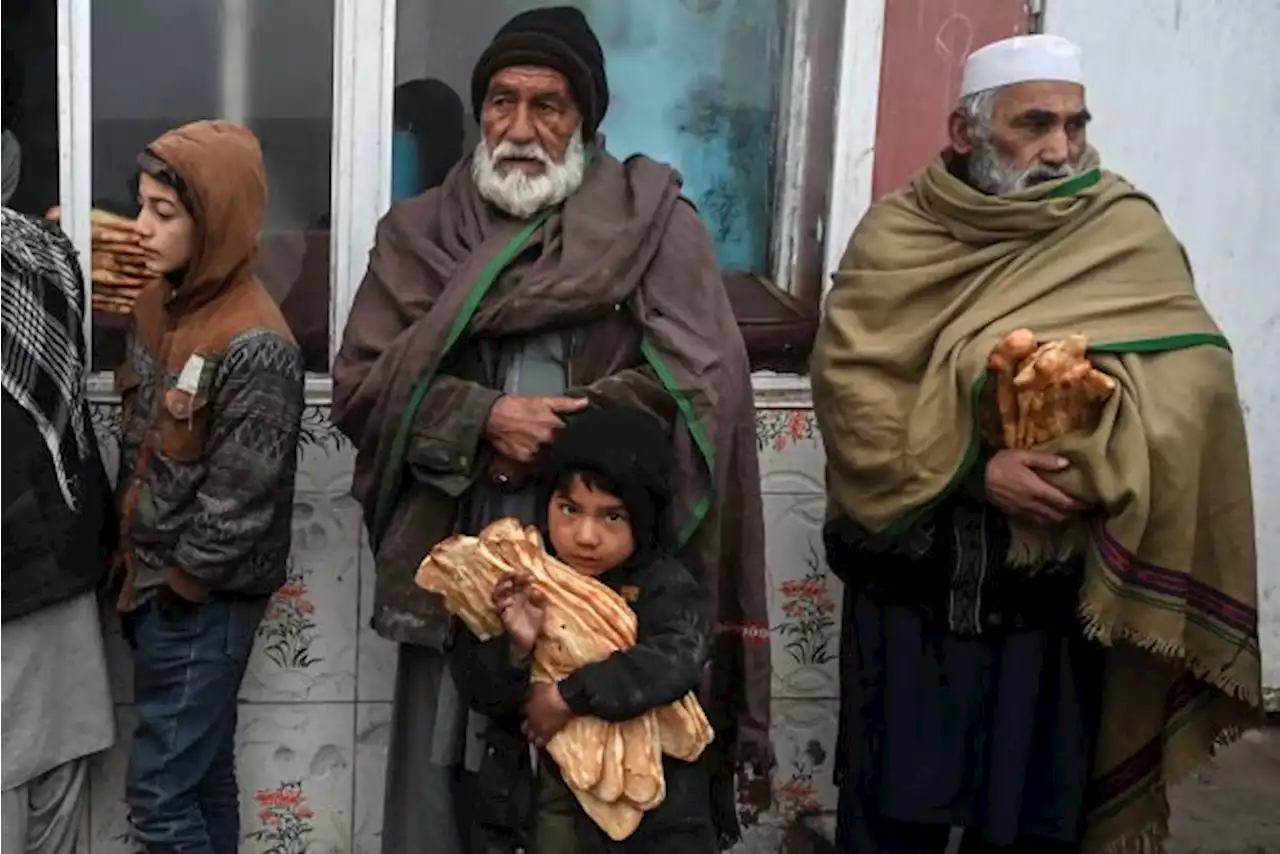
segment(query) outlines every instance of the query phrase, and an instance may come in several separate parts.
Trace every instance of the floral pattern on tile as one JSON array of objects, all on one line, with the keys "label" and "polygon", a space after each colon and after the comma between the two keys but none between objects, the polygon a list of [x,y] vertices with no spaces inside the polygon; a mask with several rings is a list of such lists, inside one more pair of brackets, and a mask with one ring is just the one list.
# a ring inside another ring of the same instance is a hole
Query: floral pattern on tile
[{"label": "floral pattern on tile", "polygon": [[797,410],[761,410],[757,412],[756,419],[757,449],[762,452],[769,449],[779,453],[802,441],[817,442],[816,424],[811,410],[795,409]]},{"label": "floral pattern on tile", "polygon": [[763,499],[766,539],[766,567],[769,581],[768,604],[772,638],[772,693],[775,698],[835,698],[838,694],[838,674],[837,663],[842,592],[841,584],[824,566],[821,527],[825,511],[825,497],[817,494],[799,495],[766,494]]},{"label": "floral pattern on tile", "polygon": [[237,768],[241,791],[242,852],[249,854],[298,854],[302,852],[349,852],[352,835],[352,808],[354,801],[354,703],[286,703],[282,704],[240,704],[237,738]]},{"label": "floral pattern on tile", "polygon": [[825,458],[812,409],[766,409],[757,411],[755,424],[761,477],[761,490],[767,494],[798,494],[822,492]]},{"label": "floral pattern on tile", "polygon": [[257,633],[257,643],[262,654],[274,664],[283,669],[306,669],[323,661],[312,652],[317,627],[314,617],[316,607],[310,596],[307,582],[314,570],[301,568],[297,561],[291,559],[288,577],[283,587],[275,593]]},{"label": "floral pattern on tile", "polygon": [[772,736],[778,762],[773,781],[775,820],[787,826],[804,816],[835,809],[836,791],[833,780],[834,752],[837,730],[838,703],[834,700],[775,700],[772,709]]},{"label": "floral pattern on tile", "polygon": [[349,495],[354,468],[355,450],[352,444],[330,421],[330,408],[326,405],[308,405],[303,412],[299,442],[299,465],[296,489],[300,492],[323,493],[337,498]]},{"label": "floral pattern on tile", "polygon": [[801,578],[783,581],[777,591],[781,599],[782,619],[774,629],[783,648],[798,666],[825,665],[834,661],[837,653],[838,628],[835,619],[837,604],[829,584],[830,576],[818,556],[816,549],[810,544],[804,560],[807,570]]},{"label": "floral pattern on tile", "polygon": [[341,448],[343,444],[350,444],[345,437],[332,422],[330,417],[331,409],[327,404],[308,404],[303,409],[299,442],[301,448],[313,448],[323,451],[335,451]]},{"label": "floral pattern on tile", "polygon": [[314,828],[312,821],[316,815],[307,803],[301,780],[286,781],[276,788],[260,789],[253,794],[253,801],[258,809],[256,817],[256,828],[246,833],[246,839],[260,845],[261,854],[306,854]]},{"label": "floral pattern on tile", "polygon": [[293,541],[288,581],[274,597],[261,624],[240,696],[250,702],[347,701],[355,700],[358,621],[358,546],[360,534],[360,509],[350,497],[299,492],[294,502]]},{"label": "floral pattern on tile", "polygon": [[803,749],[800,756],[783,779],[775,783],[775,796],[781,821],[788,824],[803,816],[822,812],[823,806],[817,795],[814,782],[814,774],[826,761],[825,750],[818,740],[810,740]]}]

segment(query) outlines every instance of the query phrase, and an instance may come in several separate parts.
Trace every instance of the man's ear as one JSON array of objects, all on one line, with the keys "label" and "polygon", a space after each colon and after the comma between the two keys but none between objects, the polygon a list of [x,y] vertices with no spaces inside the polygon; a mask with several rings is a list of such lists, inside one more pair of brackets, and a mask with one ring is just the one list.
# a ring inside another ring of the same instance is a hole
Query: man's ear
[{"label": "man's ear", "polygon": [[962,110],[956,109],[948,118],[948,130],[951,147],[957,154],[968,155],[973,149],[972,126],[969,118]]}]

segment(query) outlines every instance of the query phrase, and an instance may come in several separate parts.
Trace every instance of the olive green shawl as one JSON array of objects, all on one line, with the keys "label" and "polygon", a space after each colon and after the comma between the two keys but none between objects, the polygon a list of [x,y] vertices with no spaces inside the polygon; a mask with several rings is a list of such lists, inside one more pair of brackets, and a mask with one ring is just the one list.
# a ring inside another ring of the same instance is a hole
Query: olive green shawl
[{"label": "olive green shawl", "polygon": [[1152,202],[1117,176],[1097,170],[1093,153],[1084,174],[1000,198],[981,194],[950,173],[941,157],[906,189],[875,205],[857,229],[835,278],[813,359],[814,404],[828,455],[828,494],[835,508],[873,532],[904,533],[965,477],[982,456],[978,411],[991,348],[1013,329],[1028,326],[1044,341],[1083,331],[1090,337],[1090,359],[1119,382],[1096,430],[1059,439],[1048,448],[1071,460],[1068,470],[1048,478],[1093,508],[1080,522],[1086,570],[1079,606],[1084,633],[1110,647],[1105,674],[1102,728],[1095,758],[1086,851],[1157,852],[1167,831],[1166,785],[1208,759],[1214,748],[1257,720],[1261,689],[1256,607],[1256,564],[1248,456],[1230,349],[1197,296],[1185,255]]}]

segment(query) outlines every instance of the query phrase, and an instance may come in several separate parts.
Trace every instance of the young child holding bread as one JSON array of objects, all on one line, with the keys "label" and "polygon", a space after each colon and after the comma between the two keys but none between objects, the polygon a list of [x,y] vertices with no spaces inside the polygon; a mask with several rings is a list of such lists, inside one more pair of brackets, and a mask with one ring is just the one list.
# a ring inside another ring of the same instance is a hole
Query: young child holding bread
[{"label": "young child holding bread", "polygon": [[471,708],[489,719],[471,812],[474,850],[495,854],[520,850],[542,854],[605,852],[684,854],[713,854],[718,848],[710,814],[709,783],[703,761],[686,762],[664,755],[665,796],[628,837],[616,842],[586,815],[544,748],[549,740],[576,716],[593,716],[612,722],[627,721],[679,700],[699,687],[709,654],[708,600],[703,588],[674,556],[667,527],[672,461],[669,438],[656,420],[637,410],[608,405],[571,416],[539,463],[541,526],[548,552],[579,573],[593,577],[623,597],[637,616],[636,645],[578,669],[556,684],[535,684],[530,681],[530,662],[546,616],[545,600],[528,577],[512,576],[499,581],[491,596],[506,632],[482,643],[460,624],[451,653],[456,682],[467,694]]}]

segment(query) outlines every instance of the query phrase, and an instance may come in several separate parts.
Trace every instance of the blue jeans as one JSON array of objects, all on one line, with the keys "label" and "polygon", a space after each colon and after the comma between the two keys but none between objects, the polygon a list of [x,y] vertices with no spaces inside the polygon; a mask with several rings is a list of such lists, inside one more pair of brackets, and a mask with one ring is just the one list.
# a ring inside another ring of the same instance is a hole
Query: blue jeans
[{"label": "blue jeans", "polygon": [[240,840],[238,793],[234,755],[238,692],[259,623],[268,604],[268,598],[187,604],[166,589],[130,615],[134,645],[135,697],[138,721],[128,769],[126,795],[135,836],[147,854],[235,854]]}]

